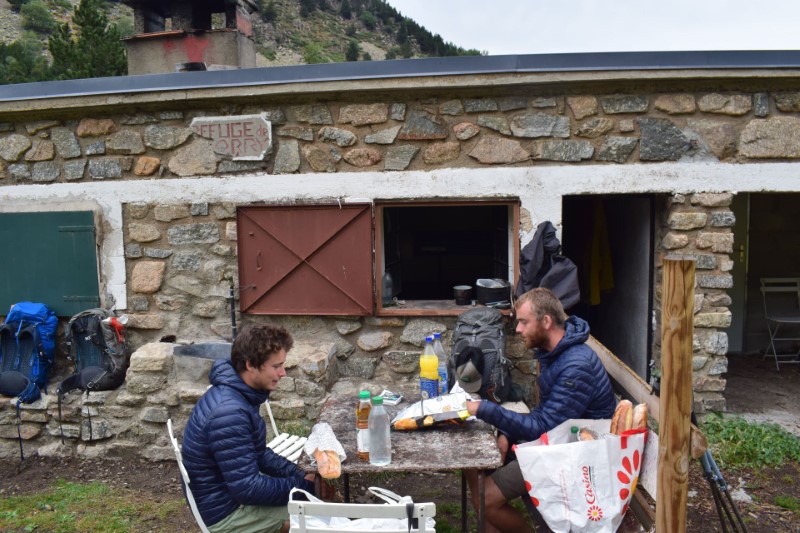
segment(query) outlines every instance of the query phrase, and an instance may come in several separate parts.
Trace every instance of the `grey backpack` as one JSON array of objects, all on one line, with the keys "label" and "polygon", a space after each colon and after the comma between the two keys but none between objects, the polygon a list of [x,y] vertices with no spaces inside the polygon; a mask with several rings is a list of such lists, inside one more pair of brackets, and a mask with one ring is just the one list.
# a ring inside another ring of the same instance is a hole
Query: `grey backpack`
[{"label": "grey backpack", "polygon": [[510,372],[513,365],[506,357],[506,344],[503,315],[498,309],[480,306],[466,311],[458,317],[453,335],[453,347],[448,362],[449,387],[452,387],[456,380],[456,369],[463,363],[465,358],[474,358],[476,350],[464,350],[471,347],[479,349],[482,354],[482,364],[475,365],[481,373],[482,383],[479,393],[481,397],[499,403],[509,400],[519,400],[521,395],[519,390],[512,382]]}]

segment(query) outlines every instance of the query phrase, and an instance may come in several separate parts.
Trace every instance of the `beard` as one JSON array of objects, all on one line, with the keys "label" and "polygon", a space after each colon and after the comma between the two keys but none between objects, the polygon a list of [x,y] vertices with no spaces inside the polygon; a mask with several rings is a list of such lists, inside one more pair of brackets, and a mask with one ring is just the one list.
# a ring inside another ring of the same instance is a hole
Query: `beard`
[{"label": "beard", "polygon": [[543,349],[546,345],[548,338],[547,334],[543,331],[539,330],[530,336],[524,336],[524,343],[527,349]]}]

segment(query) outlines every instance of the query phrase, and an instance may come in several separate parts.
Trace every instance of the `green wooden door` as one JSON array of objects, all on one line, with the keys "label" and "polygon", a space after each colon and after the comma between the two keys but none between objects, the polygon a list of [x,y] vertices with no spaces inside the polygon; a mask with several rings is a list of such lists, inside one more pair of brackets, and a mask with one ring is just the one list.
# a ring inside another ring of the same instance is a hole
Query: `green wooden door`
[{"label": "green wooden door", "polygon": [[97,252],[93,212],[87,211],[70,212],[0,213],[0,314],[5,315],[10,306],[19,301],[32,301],[48,304],[59,316],[67,317],[100,304],[97,263]]}]

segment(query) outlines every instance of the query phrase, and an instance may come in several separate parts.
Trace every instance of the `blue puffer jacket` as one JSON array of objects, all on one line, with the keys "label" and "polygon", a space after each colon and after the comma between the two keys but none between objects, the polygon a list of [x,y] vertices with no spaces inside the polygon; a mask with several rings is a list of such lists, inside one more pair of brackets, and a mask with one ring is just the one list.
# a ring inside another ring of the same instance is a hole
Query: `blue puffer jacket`
[{"label": "blue puffer jacket", "polygon": [[194,407],[184,432],[182,451],[184,464],[189,474],[192,491],[201,515],[206,525],[213,525],[232,513],[240,505],[282,506],[287,504],[290,490],[296,486],[313,493],[313,484],[304,479],[304,474],[297,466],[266,448],[266,426],[259,413],[259,407],[268,397],[268,393],[256,390],[245,384],[228,360],[217,360],[208,375],[212,386]]},{"label": "blue puffer jacket", "polygon": [[510,411],[488,401],[481,402],[477,412],[479,418],[493,425],[506,435],[511,444],[536,440],[539,436],[569,419],[596,419],[611,418],[617,402],[609,379],[604,367],[595,352],[583,343],[589,338],[589,325],[583,320],[572,315],[566,322],[565,335],[552,352],[537,351],[535,355],[540,360],[540,374],[538,380],[540,404],[527,415]]}]

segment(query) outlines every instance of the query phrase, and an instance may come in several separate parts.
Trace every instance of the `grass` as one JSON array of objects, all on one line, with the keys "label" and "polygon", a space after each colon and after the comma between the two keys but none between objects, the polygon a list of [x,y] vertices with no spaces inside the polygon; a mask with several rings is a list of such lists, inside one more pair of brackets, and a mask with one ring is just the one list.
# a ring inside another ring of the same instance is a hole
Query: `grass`
[{"label": "grass", "polygon": [[48,490],[34,494],[8,497],[0,500],[0,531],[56,531],[65,533],[89,531],[96,532],[124,532],[150,529],[154,520],[162,520],[168,515],[179,511],[186,503],[177,499],[157,503],[143,500],[132,492],[121,489],[113,489],[99,482],[83,483],[70,483],[60,479]]},{"label": "grass", "polygon": [[775,497],[775,505],[782,508],[789,510],[797,514],[800,514],[800,501],[797,497],[791,496],[786,496],[780,495]]},{"label": "grass", "polygon": [[752,423],[738,417],[724,418],[720,415],[709,415],[702,427],[703,432],[707,437],[716,460],[721,468],[757,468],[767,466],[776,466],[789,462],[800,462],[800,438],[788,432],[776,424],[766,423]]}]

